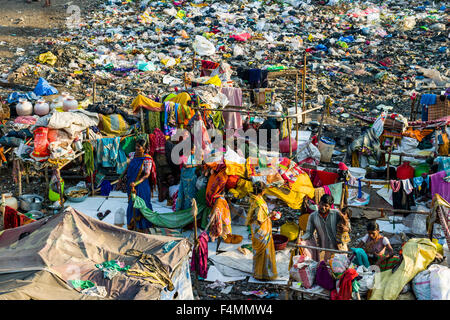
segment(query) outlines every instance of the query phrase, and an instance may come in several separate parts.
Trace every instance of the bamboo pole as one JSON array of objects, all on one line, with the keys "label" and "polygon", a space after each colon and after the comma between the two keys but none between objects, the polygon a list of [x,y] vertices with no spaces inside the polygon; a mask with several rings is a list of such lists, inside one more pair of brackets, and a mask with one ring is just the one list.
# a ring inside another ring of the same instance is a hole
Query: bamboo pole
[{"label": "bamboo pole", "polygon": [[315,249],[315,250],[331,252],[335,253],[348,254],[353,254],[353,252],[351,251],[342,251],[333,249],[317,247],[313,246],[309,246],[305,245],[296,244],[296,247],[311,249]]},{"label": "bamboo pole", "polygon": [[302,78],[302,91],[303,95],[302,100],[303,98],[302,111],[302,123],[305,124],[306,122],[306,116],[305,114],[306,108],[306,68],[307,58],[306,53],[305,51],[304,58],[304,62]]},{"label": "bamboo pole", "polygon": [[362,206],[348,205],[348,207],[353,208],[357,208],[365,210],[382,211],[387,211],[397,213],[411,213],[429,215],[430,213],[431,212],[421,211],[415,211],[400,209],[381,208],[371,207]]},{"label": "bamboo pole", "polygon": [[23,195],[22,194],[22,174],[21,169],[20,167],[21,163],[18,159],[14,160],[16,161],[16,167],[18,171],[18,178],[19,196]]},{"label": "bamboo pole", "polygon": [[194,240],[193,257],[195,265],[195,274],[194,281],[197,291],[199,287],[198,280],[198,275],[197,271],[198,267],[198,247],[199,241],[198,243],[197,226],[197,215],[198,211],[196,202],[195,198],[193,199],[192,200],[192,208],[191,212],[193,216],[194,220]]}]

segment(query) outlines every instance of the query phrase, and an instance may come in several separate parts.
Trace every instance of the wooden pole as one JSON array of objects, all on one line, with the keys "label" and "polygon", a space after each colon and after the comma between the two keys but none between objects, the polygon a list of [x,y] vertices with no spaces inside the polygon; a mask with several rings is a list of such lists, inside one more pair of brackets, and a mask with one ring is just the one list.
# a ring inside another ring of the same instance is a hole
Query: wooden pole
[{"label": "wooden pole", "polygon": [[313,246],[309,246],[305,245],[296,244],[296,246],[302,248],[315,249],[320,251],[324,251],[336,253],[349,254],[353,254],[353,252],[351,251],[342,251],[333,249],[317,247]]},{"label": "wooden pole", "polygon": [[63,209],[64,205],[64,201],[62,189],[62,185],[61,178],[60,169],[58,168],[56,169],[57,173],[57,177],[58,175],[60,182],[59,180],[58,187],[58,192],[60,196],[59,203],[60,201],[60,205]]},{"label": "wooden pole", "polygon": [[194,219],[194,243],[193,254],[192,259],[193,257],[195,265],[195,269],[194,276],[195,274],[194,281],[195,284],[197,291],[199,287],[198,282],[198,275],[197,271],[198,267],[198,245],[197,224],[197,215],[198,211],[196,201],[195,199],[192,199],[192,207],[191,211]]},{"label": "wooden pole", "polygon": [[143,108],[140,108],[140,117],[141,123],[142,133],[145,133],[145,126],[144,119]]},{"label": "wooden pole", "polygon": [[[306,64],[307,60],[306,51],[304,54],[304,62],[302,80],[302,97],[303,101],[302,108],[302,112],[306,112],[306,104],[305,106],[306,100]],[[303,113],[302,118],[302,123],[305,124],[306,122],[306,115]]]},{"label": "wooden pole", "polygon": [[[296,85],[295,102],[295,114],[298,115],[298,81],[299,83],[298,71],[296,74]],[[295,119],[296,123],[296,142],[298,146],[298,117],[297,115]]]},{"label": "wooden pole", "polygon": [[371,207],[362,206],[348,205],[348,207],[353,208],[358,208],[364,210],[383,211],[381,210],[386,211],[398,213],[411,213],[429,215],[430,213],[431,212],[421,211],[415,211],[400,209],[381,208]]},{"label": "wooden pole", "polygon": [[14,160],[17,161],[16,165],[18,172],[18,173],[19,195],[20,197],[22,194],[22,174],[21,169],[20,167],[21,163],[19,159]]},{"label": "wooden pole", "polygon": [[93,104],[95,104],[96,100],[96,79],[94,75],[93,80]]}]

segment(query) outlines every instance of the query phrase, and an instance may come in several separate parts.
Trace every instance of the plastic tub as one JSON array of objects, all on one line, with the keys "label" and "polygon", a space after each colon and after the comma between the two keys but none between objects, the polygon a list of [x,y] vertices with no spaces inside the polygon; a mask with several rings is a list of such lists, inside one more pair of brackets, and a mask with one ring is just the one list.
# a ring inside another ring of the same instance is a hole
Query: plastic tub
[{"label": "plastic tub", "polygon": [[332,157],[332,156],[336,143],[334,140],[326,137],[321,137],[319,142],[318,144],[318,148],[321,154],[321,157],[320,161],[323,162],[330,162]]},{"label": "plastic tub", "polygon": [[276,250],[281,250],[285,249],[289,240],[289,238],[283,235],[279,234],[273,234],[273,238],[275,249]]},{"label": "plastic tub", "polygon": [[360,178],[364,178],[366,174],[366,170],[362,168],[356,167],[347,167],[349,168],[349,172],[353,177],[357,179]]}]

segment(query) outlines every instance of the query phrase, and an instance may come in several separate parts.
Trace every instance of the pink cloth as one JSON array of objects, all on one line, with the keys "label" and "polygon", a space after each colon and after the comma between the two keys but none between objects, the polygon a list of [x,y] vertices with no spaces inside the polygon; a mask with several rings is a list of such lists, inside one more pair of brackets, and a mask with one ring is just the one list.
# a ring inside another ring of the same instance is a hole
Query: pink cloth
[{"label": "pink cloth", "polygon": [[14,121],[14,123],[24,124],[28,124],[33,125],[36,123],[37,119],[33,116],[18,116]]},{"label": "pink cloth", "polygon": [[208,256],[208,242],[209,238],[206,232],[202,232],[198,238],[199,245],[198,246],[197,252],[193,251],[191,262],[191,271],[196,271],[199,276],[205,279],[207,278],[208,268],[207,264]]},{"label": "pink cloth", "polygon": [[450,202],[450,183],[446,182],[442,179],[446,177],[446,173],[445,171],[441,171],[430,176],[431,184],[431,195],[433,198],[435,194],[439,194],[442,198],[449,202]]},{"label": "pink cloth", "polygon": [[232,38],[233,38],[238,41],[245,41],[251,38],[251,35],[248,33],[243,33],[239,35],[233,35],[229,37]]},{"label": "pink cloth", "polygon": [[229,101],[228,106],[241,107],[242,107],[243,103],[242,98],[242,92],[241,88],[229,87],[222,87],[221,89],[221,93],[227,96],[227,97]]}]

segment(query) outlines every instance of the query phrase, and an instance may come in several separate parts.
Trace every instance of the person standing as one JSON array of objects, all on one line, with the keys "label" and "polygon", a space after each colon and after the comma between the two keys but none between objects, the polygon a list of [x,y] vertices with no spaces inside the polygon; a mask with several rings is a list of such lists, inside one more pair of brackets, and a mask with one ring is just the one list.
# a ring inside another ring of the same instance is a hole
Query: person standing
[{"label": "person standing", "polygon": [[127,179],[127,191],[129,199],[127,211],[127,221],[128,229],[140,232],[147,232],[152,225],[141,213],[141,212],[133,207],[133,200],[130,194],[134,193],[145,201],[147,207],[152,211],[151,198],[151,187],[149,179],[150,177],[154,187],[156,180],[156,176],[154,163],[152,157],[145,153],[146,140],[140,139],[136,141],[135,152],[130,153],[130,161],[125,172]]},{"label": "person standing", "polygon": [[247,217],[246,225],[250,226],[252,238],[253,258],[253,278],[260,280],[275,280],[278,276],[276,264],[275,249],[272,233],[272,224],[267,204],[263,197],[263,183],[259,181],[253,185],[253,192],[250,196],[250,208]]},{"label": "person standing", "polygon": [[[317,246],[322,248],[338,250],[337,241],[336,242],[337,228],[338,224],[341,223],[341,216],[339,210],[330,209],[334,202],[333,198],[330,194],[325,194],[320,199],[318,206],[318,210],[314,212],[309,216],[305,234],[300,238],[303,240],[308,241],[310,245],[314,245],[314,232],[316,232],[318,241]],[[326,251],[323,259],[328,260],[331,256],[332,252]]]}]

